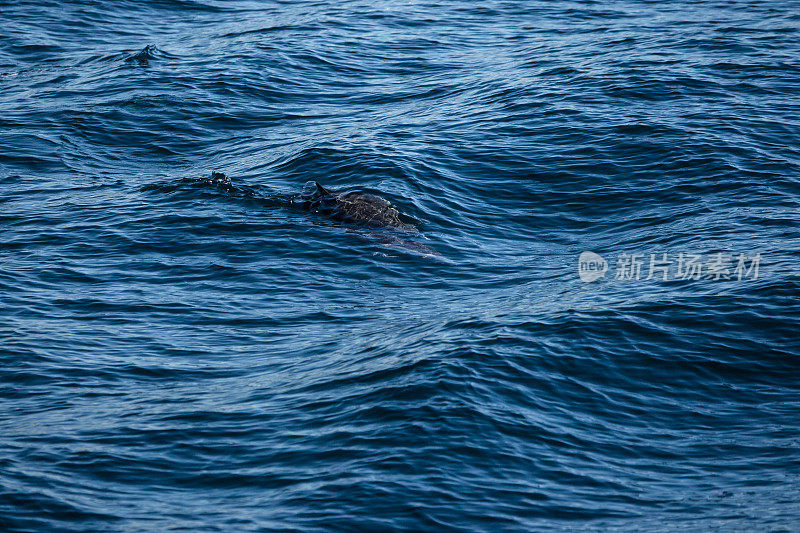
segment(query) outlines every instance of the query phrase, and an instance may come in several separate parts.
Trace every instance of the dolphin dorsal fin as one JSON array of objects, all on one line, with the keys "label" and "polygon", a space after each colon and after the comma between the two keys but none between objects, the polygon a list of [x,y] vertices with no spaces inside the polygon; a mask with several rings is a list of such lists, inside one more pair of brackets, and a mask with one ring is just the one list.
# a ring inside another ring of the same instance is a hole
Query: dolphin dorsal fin
[{"label": "dolphin dorsal fin", "polygon": [[332,191],[329,190],[324,188],[320,183],[315,181],[316,186],[319,193],[325,195],[333,195]]}]

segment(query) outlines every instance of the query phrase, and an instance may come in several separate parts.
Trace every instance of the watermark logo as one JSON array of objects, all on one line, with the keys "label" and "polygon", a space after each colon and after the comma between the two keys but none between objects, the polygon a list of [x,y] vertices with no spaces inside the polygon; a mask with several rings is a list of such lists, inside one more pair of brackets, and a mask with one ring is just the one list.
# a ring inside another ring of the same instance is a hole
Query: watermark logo
[{"label": "watermark logo", "polygon": [[[622,252],[616,259],[614,279],[623,281],[656,280],[664,281],[673,280],[741,280],[746,279],[757,280],[759,276],[759,269],[762,257],[760,252],[750,257],[742,253],[736,254],[715,253],[705,257],[701,254],[681,253],[671,256],[667,253],[631,254]],[[593,252],[585,251],[579,255],[579,277],[584,282],[593,282],[605,276],[608,266],[603,257]]]},{"label": "watermark logo", "polygon": [[604,277],[609,265],[604,258],[598,254],[590,251],[585,251],[580,254],[578,262],[578,271],[580,279],[584,282],[592,282]]}]

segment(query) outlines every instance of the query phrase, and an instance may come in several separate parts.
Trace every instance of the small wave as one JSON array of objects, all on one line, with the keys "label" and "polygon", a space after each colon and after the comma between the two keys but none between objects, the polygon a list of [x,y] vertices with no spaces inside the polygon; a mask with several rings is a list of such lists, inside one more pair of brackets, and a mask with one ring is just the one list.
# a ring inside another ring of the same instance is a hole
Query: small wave
[{"label": "small wave", "polygon": [[163,51],[153,44],[148,44],[138,52],[127,55],[124,60],[129,63],[137,63],[140,65],[146,65],[150,63],[150,61],[175,58],[176,56]]}]

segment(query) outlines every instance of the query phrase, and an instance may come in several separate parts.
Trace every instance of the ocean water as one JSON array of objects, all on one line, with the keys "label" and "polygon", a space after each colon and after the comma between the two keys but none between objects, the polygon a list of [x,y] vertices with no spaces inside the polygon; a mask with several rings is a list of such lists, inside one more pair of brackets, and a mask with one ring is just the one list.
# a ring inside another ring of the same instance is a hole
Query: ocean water
[{"label": "ocean water", "polygon": [[[151,0],[108,2],[0,1],[0,531],[653,531],[676,530],[797,531],[800,520],[800,270],[800,4],[793,1],[327,1]],[[337,191],[366,191],[389,200],[415,226],[407,230],[367,227],[303,210],[296,197],[311,180]]]}]

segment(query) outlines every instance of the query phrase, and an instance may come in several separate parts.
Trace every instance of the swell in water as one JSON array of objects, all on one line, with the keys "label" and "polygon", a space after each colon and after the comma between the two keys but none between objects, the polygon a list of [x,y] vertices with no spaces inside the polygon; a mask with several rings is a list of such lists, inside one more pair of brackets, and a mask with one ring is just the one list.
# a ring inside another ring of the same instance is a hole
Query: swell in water
[{"label": "swell in water", "polygon": [[[797,9],[785,2],[543,2],[261,2],[198,0],[55,3],[0,1],[0,529],[10,531],[267,531],[794,530],[798,521],[798,218],[800,46]],[[309,214],[286,203],[310,179],[337,190],[372,190],[423,224],[412,240],[438,251],[446,261],[386,246],[380,236]],[[718,253],[729,259],[727,279],[678,277],[678,257],[701,256],[704,270]],[[579,279],[578,256],[590,250],[606,260],[605,276],[589,284]],[[735,276],[738,254],[761,257],[759,275]],[[236,191],[203,182],[213,168],[232,176]],[[667,256],[669,279],[648,275],[650,260]],[[640,280],[625,265],[633,254],[641,261]]]}]

